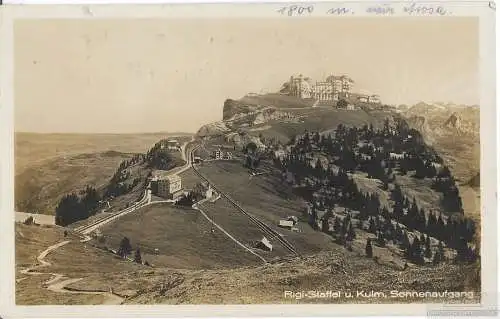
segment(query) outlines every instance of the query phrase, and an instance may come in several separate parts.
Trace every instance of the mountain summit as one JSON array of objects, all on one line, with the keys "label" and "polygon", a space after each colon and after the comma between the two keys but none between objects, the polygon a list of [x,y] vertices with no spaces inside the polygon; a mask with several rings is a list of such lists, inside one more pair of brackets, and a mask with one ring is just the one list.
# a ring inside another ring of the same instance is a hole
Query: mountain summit
[{"label": "mountain summit", "polygon": [[340,124],[351,126],[373,125],[375,127],[382,127],[384,120],[388,117],[400,116],[392,108],[382,105],[372,107],[365,104],[324,106],[318,106],[314,99],[307,99],[276,93],[260,95],[249,95],[237,100],[229,99],[224,102],[222,112],[222,120],[205,125],[199,129],[197,135],[201,137],[208,136],[223,136],[233,142],[237,132],[240,137],[246,135],[257,137],[262,135],[275,138],[283,141],[288,140],[295,135],[300,134],[307,130],[316,130],[322,132],[327,132],[333,130]]}]

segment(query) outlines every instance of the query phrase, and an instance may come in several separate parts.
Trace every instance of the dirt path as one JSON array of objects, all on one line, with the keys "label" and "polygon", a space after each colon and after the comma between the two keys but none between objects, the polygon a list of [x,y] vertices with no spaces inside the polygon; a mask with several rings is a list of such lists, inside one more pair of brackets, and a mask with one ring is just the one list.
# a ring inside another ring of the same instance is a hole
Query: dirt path
[{"label": "dirt path", "polygon": [[[52,275],[50,279],[43,283],[44,287],[49,290],[58,293],[83,294],[90,294],[103,295],[105,298],[103,304],[108,305],[120,305],[123,301],[125,299],[111,292],[96,290],[82,290],[70,288],[66,286],[84,279],[82,278],[66,278],[65,275],[57,273],[46,273],[35,271],[38,269],[52,265],[49,261],[44,260],[49,253],[71,242],[72,241],[66,240],[50,246],[37,256],[38,265],[21,270],[20,273],[27,275]],[[80,241],[83,242],[88,241],[88,237]],[[27,278],[27,277],[20,279],[18,282]]]}]

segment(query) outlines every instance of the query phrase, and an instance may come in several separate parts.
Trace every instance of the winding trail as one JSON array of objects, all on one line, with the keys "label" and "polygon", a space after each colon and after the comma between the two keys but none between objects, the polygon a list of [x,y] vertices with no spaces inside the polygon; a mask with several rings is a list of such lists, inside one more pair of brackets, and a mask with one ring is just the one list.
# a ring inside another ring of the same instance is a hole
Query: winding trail
[{"label": "winding trail", "polygon": [[[37,256],[38,264],[21,270],[21,274],[30,276],[37,275],[51,275],[50,279],[44,282],[42,286],[48,290],[58,293],[72,294],[101,295],[105,297],[103,304],[108,305],[119,305],[123,303],[124,298],[116,294],[110,288],[110,291],[96,290],[83,290],[66,287],[69,285],[77,282],[83,280],[83,278],[67,278],[64,274],[47,272],[47,273],[36,271],[41,268],[50,266],[52,264],[45,260],[46,256],[53,251],[71,242],[70,240],[66,240],[50,246]],[[124,215],[132,212],[142,207],[156,203],[151,201],[151,192],[146,188],[143,198],[131,206],[110,216],[105,217],[86,225],[80,226],[73,230],[82,237],[81,242],[82,244],[92,239],[88,234],[100,227]],[[186,163],[184,166],[171,170],[170,175],[179,174],[193,167],[191,162],[192,156],[188,157],[187,146],[196,139],[193,137],[190,141],[183,144],[181,148],[182,156]],[[16,284],[26,279],[29,277],[24,277],[16,280]]]},{"label": "winding trail", "polygon": [[[69,239],[50,246],[48,248],[38,255],[37,260],[39,264],[37,265],[26,268],[20,271],[21,274],[28,275],[51,275],[51,278],[43,283],[43,287],[51,291],[58,293],[103,295],[105,298],[103,304],[108,305],[120,305],[125,299],[111,292],[99,290],[82,290],[70,288],[67,288],[67,286],[83,279],[84,278],[66,278],[65,275],[57,273],[47,273],[36,271],[41,268],[50,266],[52,264],[44,259],[51,252],[71,242]],[[80,242],[86,242],[91,238],[87,236]],[[26,279],[27,277],[17,280],[16,283]]]}]

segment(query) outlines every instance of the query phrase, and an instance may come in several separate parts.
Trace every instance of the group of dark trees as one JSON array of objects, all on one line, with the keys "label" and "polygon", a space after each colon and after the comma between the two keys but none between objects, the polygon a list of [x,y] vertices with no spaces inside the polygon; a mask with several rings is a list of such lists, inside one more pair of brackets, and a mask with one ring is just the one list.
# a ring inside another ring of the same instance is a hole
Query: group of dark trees
[{"label": "group of dark trees", "polygon": [[169,170],[179,164],[180,159],[176,158],[172,152],[165,146],[165,141],[160,141],[153,146],[145,155],[145,160],[147,163],[148,167],[157,169],[162,170]]},{"label": "group of dark trees", "polygon": [[176,204],[176,205],[183,206],[191,206],[205,197],[205,191],[206,187],[202,184],[201,183],[197,183],[187,194],[184,194],[177,199]]},{"label": "group of dark trees", "polygon": [[439,242],[437,250],[433,253],[431,249],[430,237],[422,234],[420,238],[416,235],[412,243],[406,237],[403,243],[405,251],[405,257],[417,264],[425,264],[424,258],[432,258],[432,263],[436,265],[446,260],[444,249],[444,246],[442,241]]},{"label": "group of dark trees", "polygon": [[[438,249],[433,253],[431,246],[431,236],[421,233],[420,238],[415,235],[413,241],[410,240],[408,230],[403,227],[398,223],[394,223],[388,218],[374,217],[370,216],[369,223],[368,232],[372,233],[376,235],[375,241],[378,246],[385,247],[388,242],[392,241],[394,245],[398,245],[405,251],[405,257],[415,263],[420,264],[424,264],[424,257],[428,258],[432,258],[434,264],[437,264],[445,260],[443,242],[439,241]],[[368,239],[366,245],[367,256],[372,257],[368,252],[371,248],[372,244],[370,239]]]},{"label": "group of dark trees", "polygon": [[136,178],[130,183],[125,183],[130,177],[129,168],[137,164],[143,163],[145,158],[143,154],[135,154],[132,158],[122,161],[115,173],[110,180],[108,185],[101,194],[93,187],[88,186],[78,194],[74,192],[66,195],[61,199],[56,208],[56,224],[65,226],[77,221],[85,219],[95,214],[101,206],[104,201],[112,196],[115,197],[127,193],[140,183],[140,178]]},{"label": "group of dark trees", "polygon": [[171,169],[179,164],[180,159],[175,157],[167,147],[165,147],[165,141],[159,141],[145,154],[136,154],[130,159],[122,162],[111,179],[106,191],[106,197],[112,196],[116,197],[130,192],[133,189],[141,182],[141,178],[137,177],[132,180],[132,182],[128,182],[131,175],[130,168],[138,164],[145,164],[150,168],[162,170],[167,170]]},{"label": "group of dark trees", "polygon": [[126,170],[122,171],[118,171],[111,179],[107,187],[106,188],[105,197],[108,198],[112,196],[115,197],[129,193],[135,187],[140,183],[141,179],[138,177],[133,179],[131,183],[127,183],[127,181],[130,177],[130,172]]},{"label": "group of dark trees", "polygon": [[348,104],[348,102],[344,99],[340,99],[337,103],[336,105],[338,109],[339,108],[343,109],[347,108]]},{"label": "group of dark trees", "polygon": [[335,242],[341,245],[345,245],[346,247],[350,247],[350,243],[356,238],[356,231],[355,233],[353,222],[350,214],[347,214],[347,216],[341,220],[338,216],[334,219],[333,231],[330,230],[329,218],[323,218],[321,225],[321,232],[327,233],[331,235],[335,238]]},{"label": "group of dark trees", "polygon": [[95,188],[88,186],[79,194],[73,193],[64,196],[58,204],[56,208],[55,221],[57,225],[65,226],[77,221],[88,218],[96,213],[100,206],[101,197]]},{"label": "group of dark trees", "polygon": [[176,205],[189,207],[193,205],[197,201],[195,195],[191,192],[186,193],[188,194],[184,194],[176,201]]},{"label": "group of dark trees", "polygon": [[136,165],[144,163],[146,158],[144,154],[135,154],[132,158],[122,161],[114,174],[110,180],[106,188],[104,195],[105,198],[108,198],[112,196],[115,197],[129,193],[132,189],[140,183],[141,179],[138,177],[133,179],[131,183],[127,183],[127,181],[131,176],[130,168]]},{"label": "group of dark trees", "polygon": [[197,183],[188,193],[183,195],[176,201],[176,205],[185,206],[191,206],[195,203],[205,198],[207,189],[208,189],[208,184],[201,183]]},{"label": "group of dark trees", "polygon": [[132,247],[130,241],[128,237],[124,237],[120,242],[119,249],[118,247],[117,253],[120,257],[125,258],[129,255],[130,255],[132,251]]},{"label": "group of dark trees", "polygon": [[33,216],[30,216],[24,220],[23,224],[26,225],[34,225],[35,223]]},{"label": "group of dark trees", "polygon": [[[123,237],[118,248],[117,253],[121,258],[126,259],[132,252],[132,246],[129,238],[127,237]],[[143,263],[140,248],[138,247],[135,251],[133,259],[133,261],[139,264]],[[148,266],[149,266],[149,264],[146,260],[143,264]]]},{"label": "group of dark trees", "polygon": [[[366,171],[370,177],[382,180],[384,190],[389,190],[389,183],[394,182],[397,170],[401,174],[406,174],[410,171],[415,171],[415,178],[433,178],[433,188],[444,194],[443,206],[445,210],[462,213],[462,203],[449,169],[443,165],[442,159],[430,148],[426,146],[419,132],[408,128],[405,121],[397,121],[393,128],[386,119],[382,129],[375,130],[372,125],[361,128],[338,126],[335,134],[324,135],[306,132],[301,137],[294,137],[291,142],[291,151],[284,159],[274,158],[275,164],[285,171],[293,172],[299,194],[312,203],[312,214],[315,215],[317,210],[331,209],[336,204],[358,211],[360,220],[370,220],[370,224],[382,221],[382,225],[371,226],[371,231],[377,235],[377,243],[382,245],[387,239],[402,243],[405,239],[405,232],[400,228],[399,223],[411,231],[416,230],[429,235],[457,250],[460,260],[474,260],[478,254],[468,246],[475,234],[475,225],[471,220],[464,218],[446,218],[442,215],[431,212],[427,214],[417,206],[415,200],[410,201],[402,192],[400,187],[395,185],[392,195],[395,202],[392,214],[387,207],[382,207],[377,194],[364,193],[359,190],[355,182],[347,173],[356,170]],[[411,250],[407,255],[412,260],[420,262],[420,252],[419,247],[428,243],[426,238],[421,244],[418,240],[403,247],[406,251]],[[321,153],[330,160],[326,165],[318,158],[314,161],[314,154]],[[401,155],[391,158],[391,151]],[[439,261],[445,258],[438,254],[435,258]],[[341,168],[336,171],[331,164]],[[391,220],[396,220],[396,226],[392,225]],[[428,254],[423,247],[422,254]],[[443,167],[439,172],[436,167]]]},{"label": "group of dark trees", "polygon": [[424,210],[418,207],[415,199],[411,202],[403,193],[399,185],[395,185],[392,195],[394,203],[392,218],[404,224],[410,229],[414,229],[428,234],[440,240],[445,241],[450,247],[458,248],[465,243],[472,241],[476,230],[476,226],[473,220],[466,218],[461,215],[453,217],[446,217],[442,214],[431,211],[426,214]]},{"label": "group of dark trees", "polygon": [[249,142],[248,144],[243,147],[242,151],[245,156],[244,159],[245,159],[244,166],[251,169],[255,169],[259,167],[262,155],[263,154],[259,154],[259,151],[257,145],[253,142]]},{"label": "group of dark trees", "polygon": [[459,191],[456,185],[455,180],[448,168],[445,166],[443,170],[438,174],[434,178],[432,186],[435,190],[443,194],[443,198],[442,203],[446,210],[463,212],[463,209],[461,197],[459,195]]}]

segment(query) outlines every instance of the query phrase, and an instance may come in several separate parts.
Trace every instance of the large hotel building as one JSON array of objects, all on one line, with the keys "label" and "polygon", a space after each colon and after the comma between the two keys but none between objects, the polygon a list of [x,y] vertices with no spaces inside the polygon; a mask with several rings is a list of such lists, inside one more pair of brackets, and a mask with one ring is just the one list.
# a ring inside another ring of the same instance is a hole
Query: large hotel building
[{"label": "large hotel building", "polygon": [[346,75],[337,76],[333,75],[329,76],[323,81],[312,84],[310,79],[301,75],[298,76],[291,76],[288,85],[289,90],[288,94],[294,96],[306,99],[313,99],[317,101],[321,104],[336,104],[337,101],[344,99],[349,102],[360,101],[358,102],[373,103],[380,103],[380,99],[378,95],[370,95],[355,93],[352,92],[354,81]]}]

